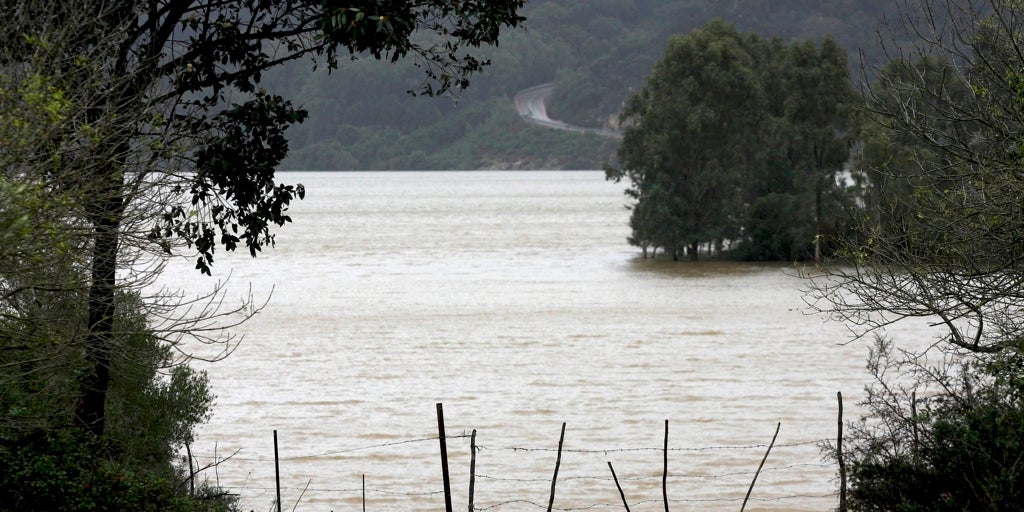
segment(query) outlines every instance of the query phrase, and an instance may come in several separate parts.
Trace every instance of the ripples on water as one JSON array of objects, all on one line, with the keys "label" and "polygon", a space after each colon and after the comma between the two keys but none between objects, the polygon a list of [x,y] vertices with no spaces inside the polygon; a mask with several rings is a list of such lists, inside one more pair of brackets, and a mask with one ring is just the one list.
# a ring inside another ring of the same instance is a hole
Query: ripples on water
[{"label": "ripples on water", "polygon": [[[778,421],[783,425],[766,467],[749,503],[750,510],[824,510],[836,506],[834,468],[823,464],[815,442],[835,436],[835,391],[844,391],[849,410],[866,380],[863,344],[842,345],[847,331],[805,313],[794,266],[644,261],[626,242],[628,217],[621,186],[605,182],[600,172],[463,172],[455,173],[286,173],[284,181],[305,183],[309,196],[292,209],[293,224],[280,231],[277,247],[254,259],[221,256],[214,269],[223,278],[231,271],[229,302],[252,286],[257,297],[274,292],[268,308],[237,331],[246,335],[243,344],[227,361],[208,367],[218,398],[213,420],[202,429],[194,451],[204,456],[237,454],[216,471],[220,483],[240,493],[245,509],[270,510],[274,499],[273,430],[279,430],[284,505],[299,510],[352,510],[361,507],[361,477],[366,474],[367,510],[436,510],[444,507],[434,404],[443,403],[456,508],[465,510],[469,473],[469,431],[478,430],[476,508],[505,511],[546,509],[561,422],[567,424],[555,509],[621,508],[607,464],[611,460],[633,510],[660,510],[664,420],[670,420],[669,495],[679,510],[737,510]],[[201,291],[213,286],[184,265],[172,266],[164,282]]]}]

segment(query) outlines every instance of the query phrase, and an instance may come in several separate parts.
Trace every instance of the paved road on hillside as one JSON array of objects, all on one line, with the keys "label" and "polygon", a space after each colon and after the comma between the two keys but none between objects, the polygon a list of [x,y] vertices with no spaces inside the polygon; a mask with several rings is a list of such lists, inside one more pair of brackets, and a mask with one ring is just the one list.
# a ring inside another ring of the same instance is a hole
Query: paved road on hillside
[{"label": "paved road on hillside", "polygon": [[515,95],[514,100],[517,111],[523,118],[537,125],[549,128],[584,133],[592,133],[613,138],[622,138],[621,133],[615,131],[580,127],[556,120],[551,119],[547,114],[546,105],[554,90],[554,84],[546,83],[523,90]]}]

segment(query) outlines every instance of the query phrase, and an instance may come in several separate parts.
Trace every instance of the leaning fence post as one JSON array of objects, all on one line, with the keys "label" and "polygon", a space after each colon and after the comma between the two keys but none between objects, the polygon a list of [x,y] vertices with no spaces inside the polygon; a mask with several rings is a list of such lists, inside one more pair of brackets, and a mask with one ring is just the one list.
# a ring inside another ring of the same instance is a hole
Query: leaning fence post
[{"label": "leaning fence post", "polygon": [[563,421],[561,428],[561,433],[558,448],[554,473],[552,480],[548,507],[547,508],[547,512],[551,512],[553,505],[555,494],[556,485],[559,468],[564,438],[566,423]]},{"label": "leaning fence post", "polygon": [[278,441],[277,431],[276,428],[273,432],[274,450],[275,472],[276,487],[277,507],[277,512],[281,512],[282,510],[281,494],[280,475],[279,464]]},{"label": "leaning fence post", "polygon": [[847,478],[843,450],[843,402],[841,392],[837,392],[838,408],[838,417],[837,426],[838,430],[836,448],[836,453],[840,482],[839,506],[838,512],[847,512],[846,496],[847,492]]},{"label": "leaning fence post", "polygon": [[474,499],[475,477],[476,453],[476,429],[473,429],[471,436],[471,448],[470,471],[470,478],[468,496],[468,512],[474,512]]},{"label": "leaning fence post", "polygon": [[438,426],[440,446],[444,491],[446,508],[446,512],[453,512],[449,473],[445,433],[444,427],[443,410],[442,403],[437,403],[436,406]]},{"label": "leaning fence post", "polygon": [[781,422],[778,422],[775,433],[757,470],[755,473],[747,492],[741,507],[741,512],[744,510],[753,488],[760,473],[776,440],[778,434],[781,427]]},{"label": "leaning fence post", "polygon": [[625,508],[626,512],[630,512],[629,506],[623,491],[620,485],[611,462],[608,460],[608,466],[612,474],[613,479],[620,494],[623,504]]}]

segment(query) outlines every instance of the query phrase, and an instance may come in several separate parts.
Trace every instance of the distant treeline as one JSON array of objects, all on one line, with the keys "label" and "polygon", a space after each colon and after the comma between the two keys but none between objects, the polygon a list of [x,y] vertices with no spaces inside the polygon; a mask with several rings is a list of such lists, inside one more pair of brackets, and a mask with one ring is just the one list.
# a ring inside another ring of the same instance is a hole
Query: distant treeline
[{"label": "distant treeline", "polygon": [[883,61],[878,48],[879,25],[885,18],[896,19],[894,3],[845,0],[714,1],[710,0],[551,0],[529,2],[523,12],[528,19],[525,30],[508,33],[498,48],[484,52],[493,65],[472,79],[472,87],[456,102],[449,98],[412,98],[406,91],[418,87],[421,79],[414,69],[389,67],[369,60],[348,63],[339,77],[307,72],[312,64],[302,60],[264,77],[264,87],[292,98],[312,112],[310,118],[288,132],[292,152],[284,167],[304,170],[545,168],[550,169],[598,169],[614,159],[617,141],[591,135],[559,132],[524,124],[513,110],[511,98],[518,90],[545,82],[557,83],[548,114],[572,124],[597,128],[613,126],[630,93],[641,88],[673,35],[686,34],[718,17],[742,30],[788,41],[795,39],[817,41],[829,35],[852,56],[852,67],[859,67],[861,51],[871,65]]}]

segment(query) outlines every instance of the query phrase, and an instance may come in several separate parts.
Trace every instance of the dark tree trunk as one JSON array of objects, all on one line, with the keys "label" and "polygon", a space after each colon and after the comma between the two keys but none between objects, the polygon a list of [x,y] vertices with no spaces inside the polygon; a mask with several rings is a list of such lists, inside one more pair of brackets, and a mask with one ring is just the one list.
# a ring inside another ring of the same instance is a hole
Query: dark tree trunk
[{"label": "dark tree trunk", "polygon": [[[93,242],[87,308],[88,330],[85,337],[85,355],[88,368],[79,379],[79,396],[75,411],[75,421],[87,432],[97,437],[103,436],[105,428],[106,401],[110,386],[113,349],[114,318],[116,314],[117,270],[119,263],[119,248],[126,203],[124,193],[124,162],[112,156],[130,154],[132,136],[122,133],[106,141],[105,149],[111,157],[107,165],[90,176],[92,197],[85,213],[92,226]],[[99,101],[87,116],[91,122],[102,118],[110,109],[133,108],[140,95],[137,91],[149,83],[142,79],[152,76],[132,69],[128,63],[128,53],[120,55],[115,66],[115,76],[133,74],[139,78],[121,89],[114,90],[105,101]],[[121,26],[134,15],[130,3],[124,2],[121,9],[111,13],[111,26]],[[151,71],[156,59],[143,59],[144,65]],[[155,39],[151,49],[161,48]]]},{"label": "dark tree trunk", "polygon": [[77,422],[88,432],[98,437],[103,436],[105,424],[105,403],[109,391],[112,353],[112,338],[116,308],[116,271],[118,263],[118,251],[120,226],[124,210],[124,203],[120,193],[120,173],[114,172],[109,185],[103,192],[106,196],[97,200],[96,211],[91,213],[94,235],[91,276],[87,307],[88,311],[88,330],[85,340],[85,354],[89,369],[79,380],[79,398],[75,413]]},{"label": "dark tree trunk", "polygon": [[693,241],[695,242],[691,242],[689,250],[690,256],[691,261],[698,261],[699,255],[699,242]]},{"label": "dark tree trunk", "polygon": [[820,242],[822,230],[822,212],[823,208],[822,203],[822,190],[823,186],[820,181],[815,191],[815,226],[814,249],[814,261],[818,264],[821,260],[821,246]]}]

